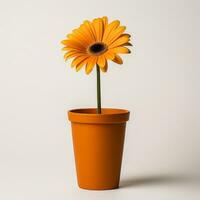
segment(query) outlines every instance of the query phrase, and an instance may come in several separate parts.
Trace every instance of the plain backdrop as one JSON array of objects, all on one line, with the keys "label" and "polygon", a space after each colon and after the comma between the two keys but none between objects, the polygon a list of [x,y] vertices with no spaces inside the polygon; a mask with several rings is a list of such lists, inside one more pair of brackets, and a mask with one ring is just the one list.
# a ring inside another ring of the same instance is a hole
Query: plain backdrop
[{"label": "plain backdrop", "polygon": [[[195,200],[200,199],[200,74],[200,0],[103,0],[99,1],[91,0],[0,0],[0,200],[63,200],[110,199],[123,200],[141,199],[166,200]],[[88,76],[83,71],[76,73],[70,66],[70,62],[64,63],[60,42],[69,33],[86,19],[91,19],[108,15],[109,20],[119,19],[123,25],[127,25],[127,32],[132,35],[132,55],[123,55],[124,63],[122,67],[110,62],[108,72],[102,75],[102,101],[103,107],[125,108],[130,110],[131,117],[127,127],[121,178],[121,189],[108,191],[88,191],[77,188],[70,125],[67,119],[67,110],[72,108],[91,107],[96,107],[96,82],[95,71]]]}]

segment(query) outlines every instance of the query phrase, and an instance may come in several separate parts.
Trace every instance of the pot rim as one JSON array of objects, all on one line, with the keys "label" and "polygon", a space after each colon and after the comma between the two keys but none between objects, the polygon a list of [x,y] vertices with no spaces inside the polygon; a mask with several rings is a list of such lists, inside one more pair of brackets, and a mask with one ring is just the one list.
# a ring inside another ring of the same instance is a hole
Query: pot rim
[{"label": "pot rim", "polygon": [[124,123],[129,120],[130,111],[129,113],[129,111],[125,109],[115,108],[102,108],[102,112],[101,114],[97,114],[96,112],[96,108],[81,108],[77,109],[73,109],[68,111],[68,117],[71,122],[80,123],[84,123],[102,124]]}]

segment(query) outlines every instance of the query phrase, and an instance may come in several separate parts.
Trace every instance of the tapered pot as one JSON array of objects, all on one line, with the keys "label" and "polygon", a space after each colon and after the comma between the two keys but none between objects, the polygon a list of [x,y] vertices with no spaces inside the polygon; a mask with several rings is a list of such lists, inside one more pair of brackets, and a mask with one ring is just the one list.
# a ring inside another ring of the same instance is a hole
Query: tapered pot
[{"label": "tapered pot", "polygon": [[72,134],[74,151],[78,184],[80,188],[86,189],[97,190],[102,190],[118,188],[119,186],[120,174],[122,158],[126,123],[129,118],[129,111],[121,109],[112,109],[108,108],[102,109],[102,114],[96,114],[96,109],[91,108],[87,109],[77,109],[68,111],[68,116],[72,126]]}]

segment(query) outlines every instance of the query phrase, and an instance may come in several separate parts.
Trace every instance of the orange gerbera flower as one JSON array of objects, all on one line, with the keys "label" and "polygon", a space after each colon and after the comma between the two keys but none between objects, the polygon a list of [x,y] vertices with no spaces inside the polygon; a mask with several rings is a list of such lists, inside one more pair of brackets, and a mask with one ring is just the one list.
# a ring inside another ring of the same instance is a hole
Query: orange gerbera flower
[{"label": "orange gerbera flower", "polygon": [[110,23],[109,24],[107,17],[97,18],[91,22],[87,20],[82,23],[79,28],[73,30],[71,34],[68,34],[66,39],[61,42],[64,46],[62,50],[67,51],[64,56],[65,61],[70,58],[74,58],[72,62],[71,66],[76,68],[78,72],[84,65],[85,67],[87,75],[91,72],[95,65],[98,65],[103,72],[106,72],[108,67],[107,61],[110,60],[114,61],[115,63],[122,64],[123,62],[121,58],[118,54],[126,54],[131,52],[126,46],[131,46],[130,42],[130,35],[124,33],[126,26],[120,26],[119,20],[116,20]]}]

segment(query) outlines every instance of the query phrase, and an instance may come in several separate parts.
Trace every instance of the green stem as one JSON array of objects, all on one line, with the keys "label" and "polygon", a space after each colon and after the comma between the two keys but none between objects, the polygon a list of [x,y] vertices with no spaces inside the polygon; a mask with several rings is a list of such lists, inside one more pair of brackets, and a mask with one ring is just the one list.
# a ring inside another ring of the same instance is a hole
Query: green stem
[{"label": "green stem", "polygon": [[96,66],[97,72],[97,113],[100,114],[101,114],[101,88],[100,73],[100,69],[98,65]]}]

